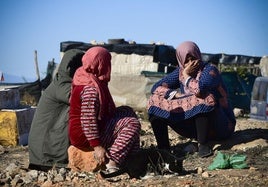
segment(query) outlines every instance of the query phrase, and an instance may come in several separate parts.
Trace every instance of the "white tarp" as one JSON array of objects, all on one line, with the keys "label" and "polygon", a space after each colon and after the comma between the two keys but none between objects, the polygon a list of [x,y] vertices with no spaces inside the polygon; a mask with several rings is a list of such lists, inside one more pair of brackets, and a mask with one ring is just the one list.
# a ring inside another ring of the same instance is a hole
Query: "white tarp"
[{"label": "white tarp", "polygon": [[111,51],[112,59],[112,77],[113,75],[117,76],[118,74],[123,75],[141,75],[139,74],[143,71],[150,71],[157,72],[158,68],[158,64],[153,62],[153,57],[149,55],[126,54],[119,54],[112,52]]},{"label": "white tarp", "polygon": [[116,76],[115,73],[112,77],[111,81],[109,84],[109,88],[111,92],[113,98],[117,106],[123,105],[127,105],[132,107],[138,110],[144,110],[146,106],[148,98],[149,97],[151,88],[156,81],[159,80],[159,77],[146,77],[143,75],[121,75],[117,74]]},{"label": "white tarp", "polygon": [[[112,67],[111,80],[109,84],[109,88],[113,98],[117,106],[123,105],[127,105],[132,107],[138,110],[144,110],[149,96],[152,85],[161,78],[157,77],[146,77],[140,73],[143,71],[148,71],[157,72],[158,67],[158,63],[153,62],[153,56],[148,55],[128,54],[118,54],[111,51],[112,59]],[[62,57],[64,53],[61,53],[61,57]]]}]

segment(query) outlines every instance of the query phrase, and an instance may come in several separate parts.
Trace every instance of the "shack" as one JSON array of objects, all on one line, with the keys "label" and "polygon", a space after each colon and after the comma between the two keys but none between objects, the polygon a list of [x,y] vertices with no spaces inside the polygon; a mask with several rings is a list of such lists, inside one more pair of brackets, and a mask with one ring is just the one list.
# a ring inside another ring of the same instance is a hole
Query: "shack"
[{"label": "shack", "polygon": [[137,110],[144,110],[146,107],[147,98],[150,93],[150,88],[159,78],[172,71],[176,68],[177,62],[175,55],[175,49],[171,46],[160,44],[161,45],[153,44],[143,44],[129,43],[122,39],[116,39],[114,40],[109,40],[107,44],[96,44],[70,41],[62,42],[60,48],[61,56],[63,56],[64,52],[70,49],[77,48],[85,51],[93,46],[100,45],[110,51],[112,58],[112,71],[111,80],[109,84],[109,88],[117,105],[127,105],[131,106]]},{"label": "shack", "polygon": [[[160,43],[142,44],[138,44],[132,41],[128,42],[123,39],[109,39],[107,44],[103,42],[97,43],[96,41],[88,43],[75,41],[65,41],[60,43],[60,52],[61,56],[69,49],[77,48],[85,51],[94,46],[102,46],[111,52],[112,58],[112,77],[109,86],[114,99],[117,105],[129,105],[138,110],[144,110],[152,85],[162,77],[171,72],[177,67],[177,62],[175,54],[175,47]],[[217,54],[202,53],[202,60],[210,62],[217,65],[222,73],[225,82],[226,82],[232,103],[234,107],[243,109],[249,113],[250,107],[251,93],[255,78],[260,75],[260,70],[259,65],[261,57],[238,55],[230,55],[221,53]],[[239,73],[238,71],[240,67],[245,67],[246,72]]]}]

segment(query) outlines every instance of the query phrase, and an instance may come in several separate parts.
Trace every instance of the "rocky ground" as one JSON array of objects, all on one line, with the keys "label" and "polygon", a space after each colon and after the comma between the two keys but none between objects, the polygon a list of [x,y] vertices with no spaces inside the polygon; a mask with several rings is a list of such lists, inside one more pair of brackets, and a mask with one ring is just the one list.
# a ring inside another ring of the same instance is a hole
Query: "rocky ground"
[{"label": "rocky ground", "polygon": [[[83,173],[73,172],[63,168],[59,169],[54,169],[47,172],[42,172],[34,170],[28,170],[28,147],[0,147],[0,186],[56,186],[136,186],[142,186],[146,187],[153,186],[181,186],[185,187],[206,186],[268,186],[268,122],[255,121],[245,118],[239,118],[237,121],[236,132],[232,138],[223,142],[212,142],[211,145],[214,150],[214,155],[207,158],[199,158],[196,153],[187,155],[183,161],[183,167],[186,173],[167,175],[155,175],[142,179],[130,179],[128,175],[124,174],[114,178],[106,179],[101,178],[98,173]],[[208,170],[208,166],[212,163],[219,151],[224,154],[229,155],[237,153],[246,156],[246,162],[248,166],[246,169],[234,169],[230,168],[214,170]],[[142,128],[141,143],[143,148],[148,148],[156,145],[152,130],[147,121],[142,120]],[[191,140],[182,138],[170,130],[170,140],[175,149],[182,150]]]}]

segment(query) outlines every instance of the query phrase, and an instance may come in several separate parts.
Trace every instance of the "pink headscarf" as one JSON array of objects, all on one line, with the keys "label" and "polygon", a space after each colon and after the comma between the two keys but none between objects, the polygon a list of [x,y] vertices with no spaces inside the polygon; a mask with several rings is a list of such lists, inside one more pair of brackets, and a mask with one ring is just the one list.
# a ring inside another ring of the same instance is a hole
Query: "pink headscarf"
[{"label": "pink headscarf", "polygon": [[[182,75],[182,71],[183,71],[186,60],[187,55],[190,55],[196,58],[197,59],[201,60],[201,53],[199,48],[196,43],[195,43],[191,41],[186,41],[182,43],[176,48],[176,57],[180,67],[180,73],[179,78],[180,80],[184,80]],[[202,67],[201,65],[200,67]]]},{"label": "pink headscarf", "polygon": [[182,43],[176,48],[176,56],[180,67],[184,68],[184,64],[186,60],[186,57],[188,54],[196,58],[201,60],[201,53],[199,48],[196,43],[190,41],[186,41]]},{"label": "pink headscarf", "polygon": [[73,80],[73,84],[76,85],[86,85],[96,87],[100,96],[99,101],[100,99],[100,108],[99,119],[100,119],[105,116],[112,116],[115,110],[115,105],[109,90],[108,85],[109,80],[110,82],[111,68],[111,55],[108,50],[102,47],[98,47],[93,47],[87,50],[83,57],[82,58],[82,66],[76,70]]}]

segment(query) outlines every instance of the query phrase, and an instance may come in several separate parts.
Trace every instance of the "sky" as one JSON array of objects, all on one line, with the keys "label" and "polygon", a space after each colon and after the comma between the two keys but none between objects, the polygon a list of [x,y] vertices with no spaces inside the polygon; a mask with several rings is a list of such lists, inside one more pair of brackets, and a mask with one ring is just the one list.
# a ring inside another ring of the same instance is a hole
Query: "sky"
[{"label": "sky", "polygon": [[34,53],[36,49],[39,69],[41,78],[45,77],[48,62],[54,58],[56,63],[60,63],[60,43],[64,41],[78,41],[88,43],[93,40],[100,42],[108,42],[108,39],[124,38],[126,41],[133,40],[137,43],[148,44],[152,41],[158,42],[162,42],[175,48],[182,42],[188,40],[196,42],[203,53],[216,53],[235,54],[253,56],[261,56],[268,55],[268,0],[262,0],[144,0],[44,0],[0,0],[0,72],[20,77],[27,81],[33,80],[37,80],[35,64]]}]

